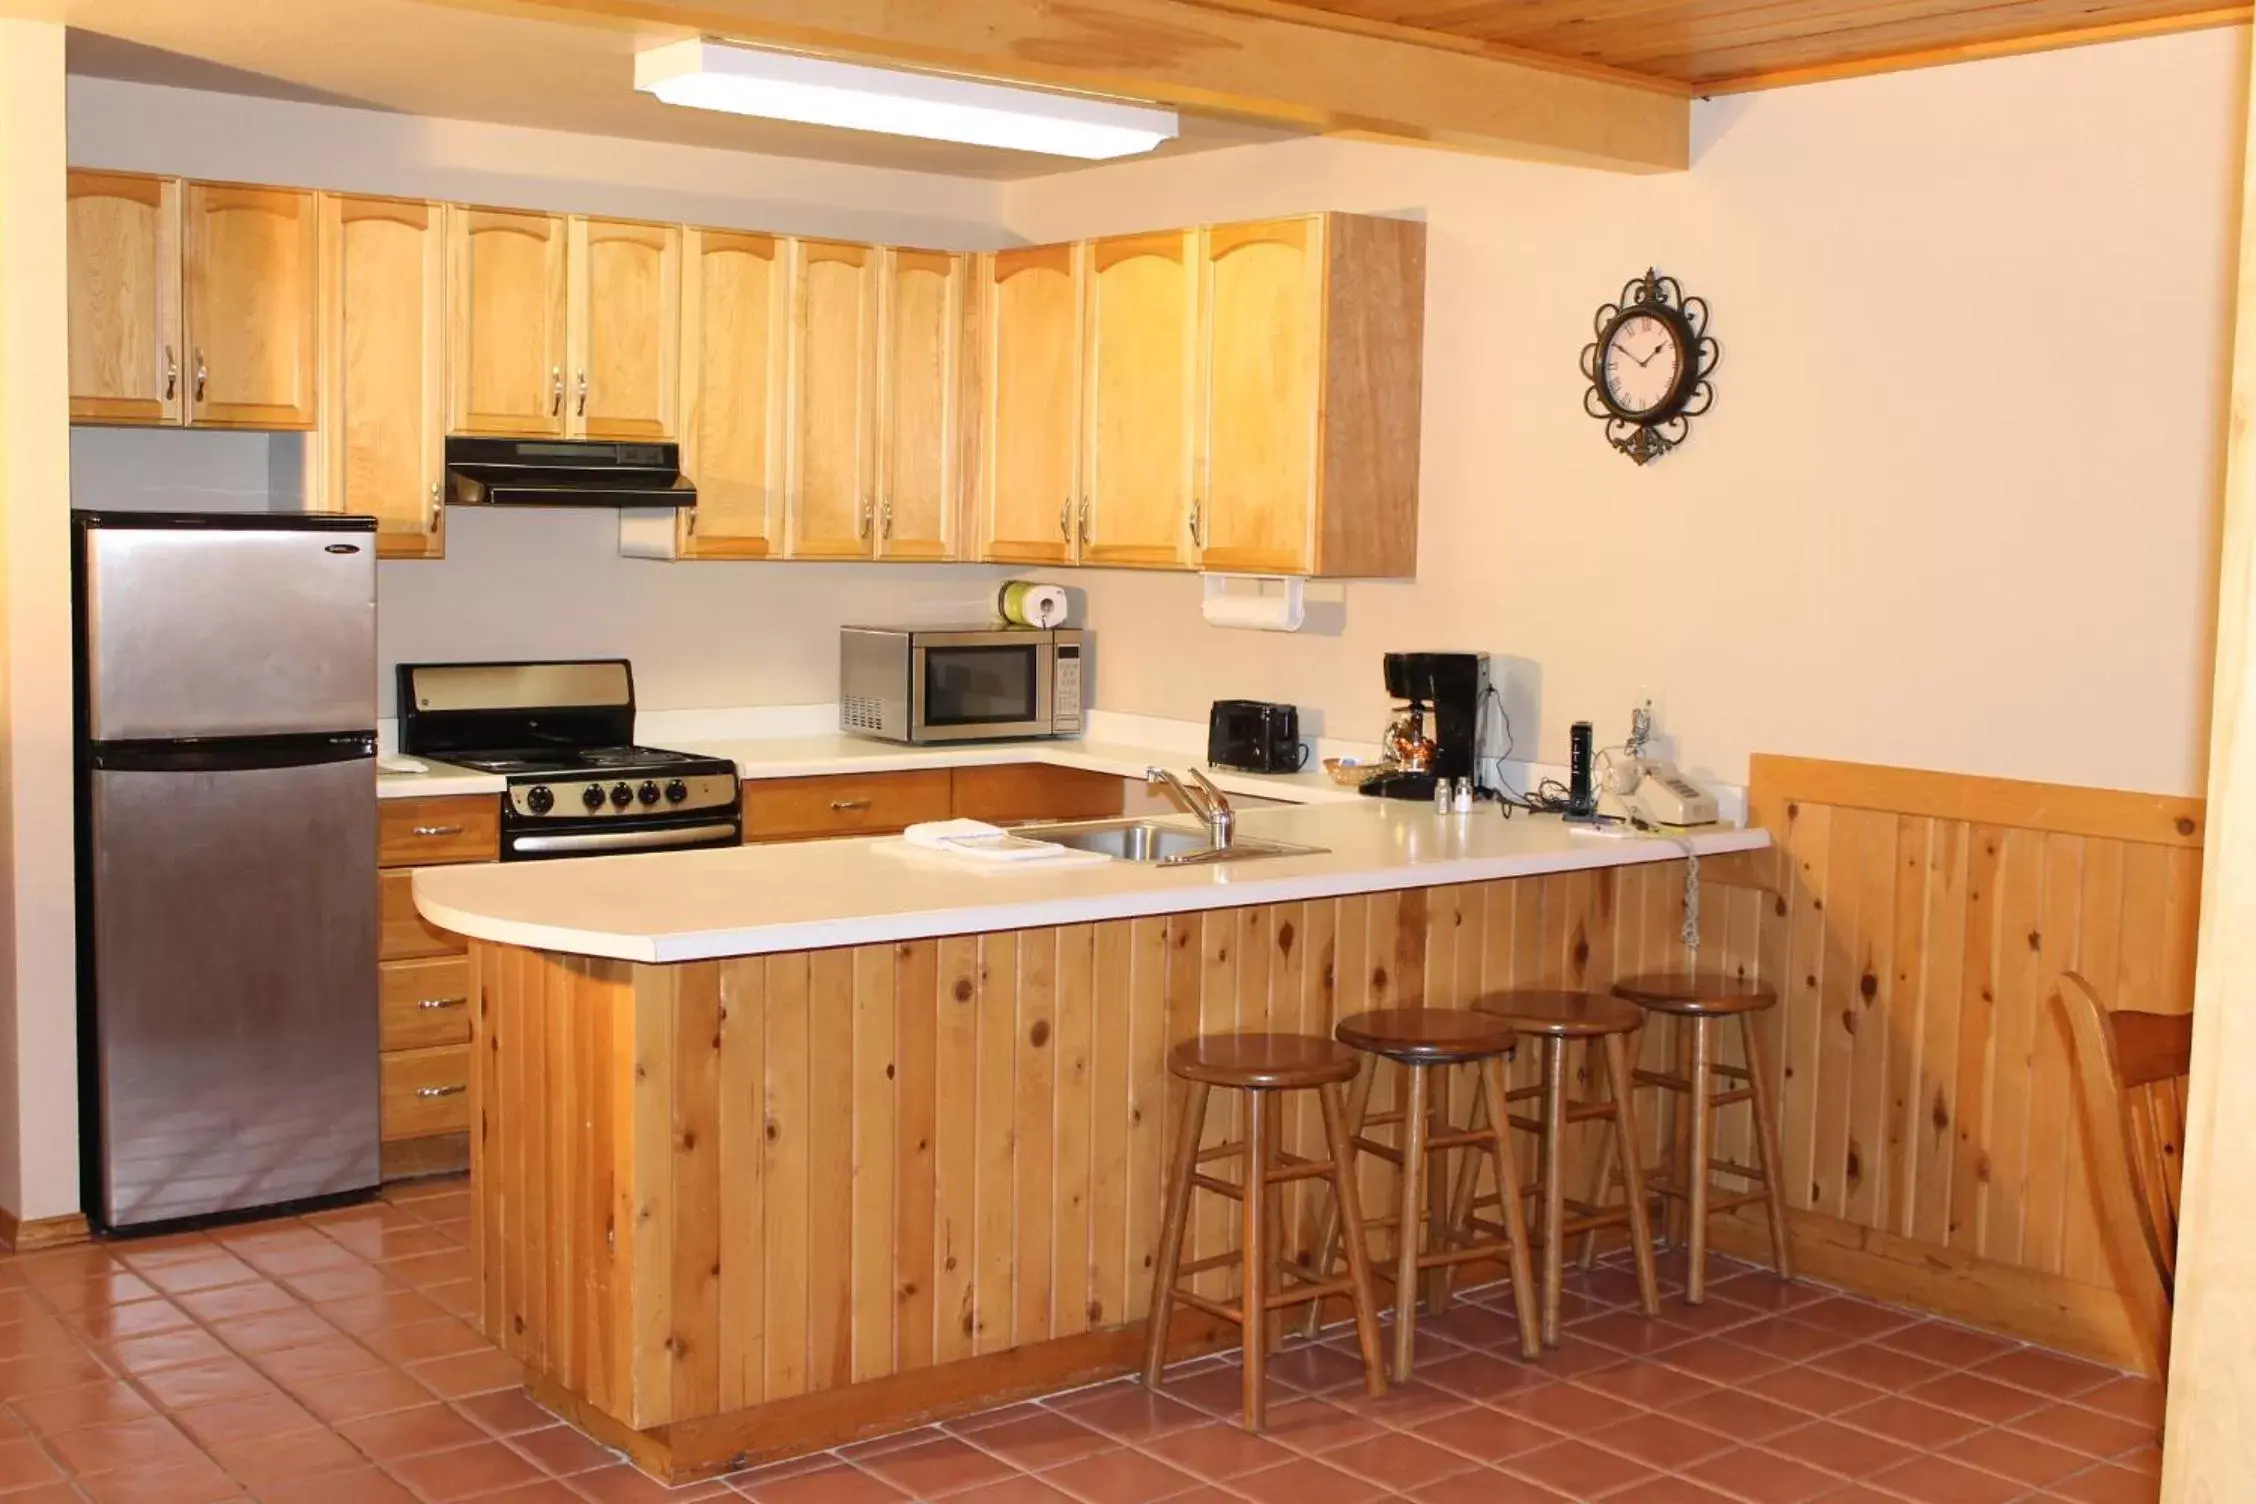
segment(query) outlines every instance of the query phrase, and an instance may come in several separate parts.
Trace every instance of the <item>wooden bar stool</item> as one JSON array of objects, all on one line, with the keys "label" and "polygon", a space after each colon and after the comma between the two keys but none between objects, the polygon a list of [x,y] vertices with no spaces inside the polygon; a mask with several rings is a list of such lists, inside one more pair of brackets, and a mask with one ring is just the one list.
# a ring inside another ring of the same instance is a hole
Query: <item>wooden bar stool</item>
[{"label": "wooden bar stool", "polygon": [[[1684,1245],[1688,1255],[1686,1301],[1696,1305],[1704,1302],[1708,1217],[1760,1202],[1767,1209],[1775,1273],[1792,1278],[1790,1241],[1786,1224],[1775,1113],[1754,1015],[1777,1004],[1772,988],[1728,977],[1693,973],[1655,973],[1616,982],[1613,993],[1649,1012],[1677,1019],[1677,1072],[1638,1070],[1636,1081],[1688,1098],[1683,1114],[1670,1097],[1670,1178],[1653,1182],[1653,1191],[1670,1199],[1672,1242],[1680,1205],[1685,1213]],[[1720,1109],[1743,1102],[1751,1104],[1758,1166],[1742,1165],[1713,1156],[1714,1115]],[[1715,1056],[1716,1024],[1731,1017],[1739,1021],[1746,1063],[1744,1068],[1721,1063]],[[1720,1173],[1757,1188],[1747,1193],[1711,1195],[1711,1179]],[[1740,1084],[1716,1091],[1717,1077]]]},{"label": "wooden bar stool", "polygon": [[[1386,1393],[1369,1271],[1366,1264],[1342,1087],[1356,1076],[1359,1059],[1350,1049],[1320,1036],[1280,1033],[1206,1035],[1182,1042],[1169,1053],[1168,1070],[1190,1083],[1171,1179],[1154,1284],[1143,1374],[1146,1386],[1160,1387],[1174,1302],[1179,1301],[1242,1327],[1245,1429],[1258,1432],[1266,1423],[1266,1361],[1273,1332],[1272,1312],[1293,1304],[1347,1294],[1353,1306],[1370,1395]],[[1336,1214],[1352,1232],[1346,1278],[1333,1280],[1303,1275],[1285,1262],[1277,1190],[1286,1181],[1327,1178],[1336,1194]],[[1240,1202],[1242,1233],[1239,1250],[1183,1264],[1182,1251],[1194,1189],[1204,1189]],[[1289,1154],[1279,1141],[1280,1093],[1304,1090],[1318,1093],[1329,1157],[1316,1161]],[[1200,1150],[1210,1092],[1217,1087],[1250,1093],[1246,1140]],[[1177,1287],[1179,1278],[1232,1264],[1242,1266],[1241,1298],[1234,1307]],[[1243,1154],[1244,1174],[1235,1184],[1201,1172],[1201,1164]]]},{"label": "wooden bar stool", "polygon": [[[1475,1012],[1414,1007],[1364,1012],[1340,1022],[1335,1030],[1338,1040],[1375,1058],[1355,1084],[1349,1106],[1354,1149],[1386,1159],[1400,1169],[1398,1209],[1368,1225],[1395,1228],[1393,1376],[1398,1383],[1411,1378],[1420,1275],[1431,1272],[1429,1306],[1436,1315],[1446,1310],[1454,1266],[1477,1259],[1503,1257],[1512,1273],[1524,1354],[1539,1357],[1542,1343],[1526,1293],[1533,1285],[1518,1179],[1502,1124],[1506,1107],[1503,1063],[1516,1038],[1501,1019]],[[1453,1215],[1447,1175],[1433,1172],[1431,1157],[1454,1150],[1472,1150],[1490,1156],[1504,1191],[1504,1222],[1485,1237]],[[1447,1075],[1433,1082],[1431,1073],[1460,1066],[1477,1067],[1480,1100],[1489,1105],[1488,1127],[1458,1128],[1450,1122]],[[1405,1091],[1399,1111],[1375,1115],[1368,1110],[1380,1058],[1403,1066]],[[1343,1234],[1328,1220],[1318,1246],[1317,1275],[1327,1274]],[[1399,1124],[1399,1142],[1391,1145],[1368,1137],[1368,1129]],[[1344,1238],[1351,1264],[1357,1258],[1357,1232],[1350,1225]],[[1308,1329],[1313,1332],[1321,1311],[1311,1312]]]},{"label": "wooden bar stool", "polygon": [[[1643,1024],[1643,1013],[1623,1001],[1601,994],[1549,989],[1501,992],[1476,999],[1475,1006],[1508,1022],[1515,1031],[1540,1042],[1541,1083],[1508,1094],[1507,1102],[1540,1101],[1538,1117],[1511,1116],[1511,1126],[1538,1135],[1541,1169],[1532,1191],[1539,1204],[1540,1237],[1543,1249],[1542,1338],[1549,1345],[1559,1344],[1566,1242],[1579,1233],[1593,1239],[1600,1229],[1626,1225],[1634,1258],[1641,1305],[1646,1315],[1658,1315],[1659,1300],[1646,1198],[1627,1189],[1645,1183],[1626,1040]],[[1570,1202],[1565,1195],[1564,1146],[1568,1124],[1597,1119],[1606,1125],[1597,1184],[1589,1200]],[[1585,1042],[1592,1065],[1602,1064],[1607,1094],[1585,1101],[1570,1100],[1566,1066],[1568,1045]],[[1605,1166],[1618,1156],[1624,1171],[1624,1196],[1620,1206],[1604,1206]],[[1470,1183],[1459,1186],[1471,1214],[1486,1201],[1472,1201]]]}]

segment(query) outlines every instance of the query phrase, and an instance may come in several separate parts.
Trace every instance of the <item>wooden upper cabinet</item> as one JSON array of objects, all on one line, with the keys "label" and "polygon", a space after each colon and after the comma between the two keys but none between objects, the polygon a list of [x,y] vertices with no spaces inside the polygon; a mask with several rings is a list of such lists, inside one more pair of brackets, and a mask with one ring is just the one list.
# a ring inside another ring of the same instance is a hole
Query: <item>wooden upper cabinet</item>
[{"label": "wooden upper cabinet", "polygon": [[319,238],[316,194],[290,190],[193,183],[185,187],[184,323],[189,352],[186,385],[188,422],[198,425],[268,429],[310,429],[316,420],[319,365]]},{"label": "wooden upper cabinet", "polygon": [[1407,578],[1416,570],[1425,233],[1417,222],[1333,214],[1208,229],[1202,279],[1205,328],[1198,545],[1201,567],[1209,570]]},{"label": "wooden upper cabinet", "polygon": [[1077,245],[1056,245],[995,253],[988,261],[987,286],[983,289],[985,374],[978,515],[981,557],[1002,562],[1063,563],[1072,560],[1078,528],[1081,258]]},{"label": "wooden upper cabinet", "polygon": [[571,227],[572,332],[571,433],[593,438],[664,440],[675,435],[679,358],[681,230],[675,226],[574,218]]},{"label": "wooden upper cabinet", "polygon": [[698,492],[698,506],[685,517],[679,552],[702,558],[762,558],[780,550],[783,485],[784,366],[788,335],[786,242],[767,235],[692,229],[685,236],[682,278],[683,325],[681,345],[682,463]]},{"label": "wooden upper cabinet", "polygon": [[539,437],[566,436],[571,420],[567,415],[568,225],[563,216],[462,207],[449,211],[452,273],[451,429],[457,433]]},{"label": "wooden upper cabinet", "polygon": [[1197,231],[1174,231],[1095,241],[1090,248],[1083,436],[1085,474],[1079,557],[1083,563],[1147,567],[1181,567],[1188,551],[1197,431],[1198,287]]},{"label": "wooden upper cabinet", "polygon": [[181,420],[185,349],[180,326],[181,270],[181,185],[178,180],[109,173],[72,171],[67,180],[68,323],[71,418],[76,421],[148,424],[175,424]]},{"label": "wooden upper cabinet", "polygon": [[799,558],[856,558],[870,556],[875,504],[874,415],[876,392],[878,249],[869,246],[810,240],[793,241],[789,390],[787,513],[790,554]]},{"label": "wooden upper cabinet", "polygon": [[374,516],[378,523],[378,551],[384,557],[435,557],[443,551],[446,312],[445,242],[442,206],[416,201],[328,196],[321,205],[327,284],[325,299],[326,404],[319,461],[325,465],[321,503],[328,510]]},{"label": "wooden upper cabinet", "polygon": [[896,250],[885,253],[886,270],[882,293],[881,389],[878,430],[877,554],[888,558],[939,560],[954,557],[961,501],[958,437],[960,423],[962,318],[966,257],[922,251]]}]

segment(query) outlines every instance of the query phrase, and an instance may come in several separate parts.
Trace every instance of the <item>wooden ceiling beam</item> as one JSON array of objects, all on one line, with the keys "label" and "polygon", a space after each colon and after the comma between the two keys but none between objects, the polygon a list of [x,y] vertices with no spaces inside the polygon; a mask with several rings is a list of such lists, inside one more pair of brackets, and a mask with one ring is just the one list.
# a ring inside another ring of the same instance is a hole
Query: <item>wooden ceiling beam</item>
[{"label": "wooden ceiling beam", "polygon": [[[913,66],[1126,98],[1285,128],[1639,172],[1681,171],[1689,165],[1690,92],[1682,86],[1554,59],[1416,38],[1401,27],[1328,27],[1326,17],[1271,0],[525,0],[530,9],[557,15],[693,29],[718,38],[785,47],[856,62]],[[489,7],[492,0],[437,0],[445,4]]]}]

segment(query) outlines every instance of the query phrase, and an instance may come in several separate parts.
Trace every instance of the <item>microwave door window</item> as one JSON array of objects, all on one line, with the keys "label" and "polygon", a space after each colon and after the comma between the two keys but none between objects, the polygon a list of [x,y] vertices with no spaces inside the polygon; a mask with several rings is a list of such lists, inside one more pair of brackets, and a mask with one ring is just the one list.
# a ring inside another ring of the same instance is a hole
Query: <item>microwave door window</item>
[{"label": "microwave door window", "polygon": [[1030,646],[931,648],[925,654],[925,722],[933,727],[1028,724],[1037,718],[1037,650]]}]

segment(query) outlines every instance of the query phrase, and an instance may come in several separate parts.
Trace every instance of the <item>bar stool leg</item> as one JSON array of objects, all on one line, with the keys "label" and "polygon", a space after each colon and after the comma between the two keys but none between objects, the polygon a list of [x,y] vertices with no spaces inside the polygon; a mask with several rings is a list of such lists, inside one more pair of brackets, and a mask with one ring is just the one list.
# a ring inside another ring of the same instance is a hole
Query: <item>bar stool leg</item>
[{"label": "bar stool leg", "polygon": [[[1376,1080],[1379,1062],[1376,1056],[1367,1058],[1349,1090],[1343,1125],[1344,1142],[1335,1147],[1335,1155],[1341,1160],[1343,1171],[1352,1181],[1359,1172],[1359,1153],[1353,1141],[1362,1134]],[[1316,1261],[1312,1271],[1320,1278],[1329,1274],[1337,1254],[1344,1203],[1337,1198],[1324,1210],[1315,1245]],[[1315,1338],[1322,1325],[1322,1301],[1310,1302],[1301,1333],[1306,1338]],[[1359,1213],[1350,1224],[1361,1237],[1361,1218]],[[1367,1261],[1367,1245],[1361,1252]]]},{"label": "bar stool leg", "polygon": [[[1601,1133],[1599,1151],[1595,1159],[1586,1202],[1593,1207],[1602,1206],[1616,1169],[1619,1116],[1611,1121],[1611,1129]],[[1603,1078],[1605,1095],[1600,1101],[1615,1101],[1617,1113],[1627,1077],[1616,1077],[1611,1068],[1611,1051],[1605,1056],[1609,1067],[1602,1072],[1594,1069],[1592,1074]],[[1587,1274],[1594,1268],[1597,1250],[1598,1230],[1594,1228],[1584,1234],[1579,1261],[1580,1270]],[[1595,1064],[1603,1042],[1594,1038],[1588,1045],[1588,1058]]]},{"label": "bar stool leg", "polygon": [[[1356,1181],[1356,1154],[1348,1119],[1336,1087],[1327,1086],[1317,1089],[1331,1161],[1336,1219],[1346,1228],[1345,1252],[1352,1288],[1352,1301],[1359,1345],[1364,1362],[1367,1393],[1376,1398],[1385,1394],[1386,1378],[1380,1354],[1379,1330],[1368,1262],[1368,1250]],[[1321,1302],[1311,1302],[1312,1310],[1320,1310]],[[1329,1272],[1328,1258],[1321,1270]]]},{"label": "bar stool leg", "polygon": [[1244,1116],[1247,1128],[1245,1177],[1242,1184],[1241,1291],[1244,1425],[1250,1432],[1264,1430],[1266,1418],[1266,1371],[1268,1351],[1265,1316],[1266,1275],[1271,1255],[1267,1208],[1267,1175],[1269,1163],[1267,1092],[1253,1091]]},{"label": "bar stool leg", "polygon": [[1147,1387],[1158,1387],[1164,1367],[1176,1284],[1181,1263],[1182,1245],[1194,1188],[1193,1182],[1210,1089],[1205,1083],[1191,1082],[1185,1105],[1160,1242],[1149,1318],[1143,1379]]},{"label": "bar stool leg", "polygon": [[[1666,1094],[1670,1164],[1679,1176],[1679,1186],[1688,1189],[1690,1182],[1689,1095],[1671,1091]],[[1689,1081],[1692,1074],[1692,1038],[1698,1028],[1697,1022],[1689,1018],[1677,1018],[1670,1029],[1669,1047],[1674,1057],[1672,1071],[1678,1078]],[[1671,1249],[1681,1249],[1685,1243],[1688,1221],[1686,1201],[1671,1196],[1664,1201],[1665,1237]]]},{"label": "bar stool leg", "polygon": [[1544,1255],[1541,1336],[1545,1345],[1558,1346],[1560,1337],[1563,1266],[1565,1094],[1565,1041],[1547,1036],[1542,1042],[1543,1098],[1543,1135],[1541,1179],[1543,1188],[1542,1235]]},{"label": "bar stool leg", "polygon": [[1687,1249],[1686,1302],[1692,1305],[1704,1304],[1707,1245],[1707,1225],[1711,1162],[1713,1029],[1710,1018],[1692,1019],[1692,1054],[1690,1103],[1689,1210]]},{"label": "bar stool leg", "polygon": [[[1538,1299],[1532,1268],[1521,1188],[1513,1157],[1507,1099],[1508,1087],[1501,1058],[1491,1057],[1480,1062],[1479,1069],[1499,1189],[1499,1199],[1511,1247],[1509,1255],[1515,1305],[1523,1355],[1533,1360],[1541,1356],[1543,1339],[1536,1307]],[[1466,1200],[1469,1217],[1470,1196]]]},{"label": "bar stool leg", "polygon": [[1416,1312],[1419,1296],[1420,1209],[1425,1193],[1427,1121],[1427,1067],[1404,1063],[1405,1100],[1401,1148],[1403,1156],[1397,1226],[1393,1376],[1397,1383],[1406,1383],[1412,1377]]},{"label": "bar stool leg", "polygon": [[1776,1273],[1782,1278],[1793,1279],[1791,1244],[1784,1199],[1780,1149],[1765,1057],[1753,1014],[1740,1014],[1756,1127],[1757,1150],[1764,1177],[1764,1190]]},{"label": "bar stool leg", "polygon": [[1633,1087],[1626,1038],[1614,1033],[1605,1037],[1603,1050],[1609,1090],[1616,1106],[1608,1146],[1618,1153],[1624,1181],[1625,1203],[1642,1309],[1648,1317],[1659,1314],[1659,1297],[1647,1198],[1647,1181],[1643,1170]]},{"label": "bar stool leg", "polygon": [[[1428,1250],[1437,1252],[1451,1246],[1453,1240],[1450,1195],[1451,1182],[1446,1163],[1438,1167],[1428,1166],[1425,1172],[1427,1194]],[[1433,1068],[1429,1082],[1429,1139],[1446,1136],[1452,1129],[1453,1072],[1449,1066]],[[1430,1314],[1437,1317],[1447,1314],[1451,1304],[1454,1285],[1454,1265],[1442,1264],[1428,1272],[1428,1306]]]},{"label": "bar stool leg", "polygon": [[[1289,1239],[1289,1228],[1284,1215],[1284,1186],[1280,1183],[1262,1182],[1269,1253],[1267,1268],[1268,1289],[1278,1293],[1286,1288],[1285,1271]],[[1282,1150],[1285,1141],[1283,1129],[1283,1093],[1275,1091],[1257,1092],[1260,1110],[1264,1113],[1268,1151],[1273,1160]],[[1276,1352],[1283,1347],[1285,1322],[1280,1314],[1267,1320],[1265,1331],[1269,1351]]]}]

